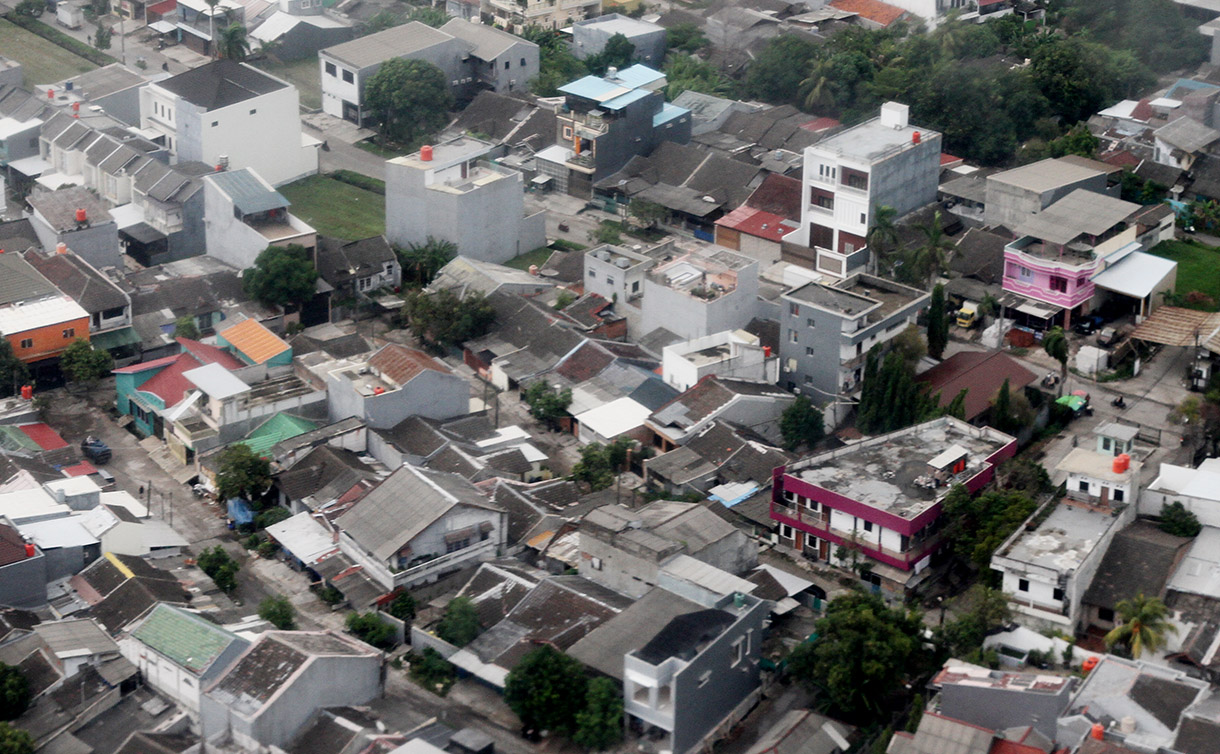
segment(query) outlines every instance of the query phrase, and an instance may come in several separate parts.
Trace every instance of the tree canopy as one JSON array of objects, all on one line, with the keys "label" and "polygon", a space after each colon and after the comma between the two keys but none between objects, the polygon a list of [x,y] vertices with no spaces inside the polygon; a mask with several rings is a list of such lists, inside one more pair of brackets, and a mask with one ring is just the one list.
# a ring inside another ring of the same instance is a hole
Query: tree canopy
[{"label": "tree canopy", "polygon": [[191,315],[185,315],[176,319],[174,328],[173,337],[176,338],[180,337],[195,340],[200,337],[200,332],[196,323],[195,317]]},{"label": "tree canopy", "polygon": [[235,497],[244,499],[257,504],[270,486],[271,482],[271,468],[268,460],[258,455],[244,443],[234,443],[221,451],[218,460],[218,472],[216,476],[217,495],[220,500],[225,501]]},{"label": "tree canopy", "polygon": [[395,249],[405,278],[423,286],[428,285],[441,269],[458,254],[458,248],[453,242],[429,236],[423,244],[410,244],[404,249]]},{"label": "tree canopy", "polygon": [[243,61],[250,54],[251,48],[247,35],[246,27],[239,23],[232,23],[220,30],[216,45],[217,53],[219,57],[237,61]]},{"label": "tree canopy", "polygon": [[437,635],[445,641],[459,647],[464,646],[474,640],[482,631],[473,603],[466,597],[459,596],[451,600],[446,607],[445,612],[437,626]]},{"label": "tree canopy", "polygon": [[14,355],[11,343],[7,337],[0,337],[0,396],[5,396],[17,393],[20,386],[29,380],[30,375],[27,365]]},{"label": "tree canopy", "polygon": [[318,275],[309,250],[299,245],[292,244],[285,246],[270,246],[258,255],[253,266],[243,273],[243,288],[246,293],[264,305],[295,308],[312,298],[315,292]]},{"label": "tree canopy", "polygon": [[780,427],[785,449],[794,451],[801,446],[811,447],[825,436],[824,418],[823,413],[807,396],[801,395],[782,413]]},{"label": "tree canopy", "polygon": [[569,414],[567,410],[572,400],[572,391],[567,388],[560,390],[555,390],[543,379],[531,383],[521,390],[521,399],[529,406],[531,416],[547,425],[553,429],[558,429],[560,420]]},{"label": "tree canopy", "polygon": [[949,314],[946,303],[944,286],[938,283],[932,290],[928,311],[927,340],[928,353],[935,359],[941,359],[948,342],[949,326]]},{"label": "tree canopy", "polygon": [[382,64],[376,73],[367,82],[364,97],[368,109],[377,113],[380,119],[383,136],[404,145],[411,145],[434,133],[446,124],[454,101],[443,71],[431,63],[419,59],[392,58]]},{"label": "tree canopy", "polygon": [[[576,660],[560,652],[550,645],[542,645],[527,654],[507,675],[504,690],[504,700],[520,719],[524,730],[533,732],[550,731],[568,735],[576,730],[578,713],[585,711],[587,682],[582,665]],[[593,736],[601,731],[590,728],[587,735]]]},{"label": "tree canopy", "polygon": [[625,436],[619,436],[609,445],[592,442],[581,449],[581,459],[572,467],[572,478],[587,484],[592,492],[607,488],[613,485],[617,474],[622,472],[630,451],[636,442]]},{"label": "tree canopy", "polygon": [[381,619],[377,613],[372,611],[364,613],[352,613],[347,616],[345,623],[347,630],[364,642],[378,649],[388,649],[394,646],[396,639],[395,631],[393,627]]},{"label": "tree canopy", "polygon": [[259,604],[258,613],[260,618],[267,621],[277,629],[282,630],[292,630],[296,628],[296,610],[288,598],[282,595],[276,594],[266,598]]},{"label": "tree canopy", "polygon": [[827,606],[825,616],[815,623],[816,641],[800,644],[789,657],[788,668],[794,678],[818,690],[821,697],[836,715],[857,720],[882,708],[908,674],[916,670],[927,659],[921,645],[922,621],[917,612],[887,607],[879,596],[857,590],[831,600]]},{"label": "tree canopy", "polygon": [[114,366],[114,362],[109,352],[94,348],[86,339],[78,338],[64,350],[60,358],[59,367],[68,381],[75,383],[95,384],[110,373]]},{"label": "tree canopy", "polygon": [[0,720],[13,720],[20,716],[27,708],[31,699],[31,693],[28,681],[19,668],[0,662]]},{"label": "tree canopy", "polygon": [[467,293],[463,299],[450,289],[431,294],[419,292],[407,296],[403,310],[411,330],[416,336],[442,347],[452,347],[487,333],[495,319],[495,310],[482,293]]},{"label": "tree canopy", "polygon": [[226,550],[221,545],[217,545],[212,548],[202,551],[197,559],[197,563],[200,569],[213,580],[217,587],[228,595],[236,588],[236,575],[240,569],[240,564],[230,556]]},{"label": "tree canopy", "polygon": [[1196,536],[1201,532],[1202,526],[1195,514],[1190,511],[1179,501],[1173,501],[1163,506],[1159,523],[1159,528],[1164,531],[1175,536],[1190,537]]},{"label": "tree canopy", "polygon": [[937,396],[929,396],[915,380],[913,365],[906,363],[897,349],[891,351],[882,358],[880,346],[874,346],[866,356],[860,399],[857,410],[857,426],[863,433],[878,434],[893,431],[940,415]]},{"label": "tree canopy", "polygon": [[0,721],[0,754],[34,754],[34,741],[28,732]]},{"label": "tree canopy", "polygon": [[999,546],[1037,507],[1037,500],[1025,491],[1017,490],[989,491],[973,496],[963,485],[955,485],[943,500],[943,516],[946,521],[946,535],[952,553],[981,571],[987,571],[992,555]]},{"label": "tree canopy", "polygon": [[610,678],[600,677],[588,681],[585,708],[577,713],[575,721],[576,729],[572,741],[590,751],[601,751],[611,748],[623,738],[623,698],[616,685]]},{"label": "tree canopy", "polygon": [[635,47],[626,36],[617,32],[608,39],[601,52],[586,57],[584,63],[589,73],[599,76],[605,75],[611,66],[620,70],[627,68],[634,62],[636,52]]},{"label": "tree canopy", "polygon": [[1119,624],[1104,637],[1107,648],[1122,647],[1134,658],[1138,659],[1145,651],[1154,652],[1165,644],[1165,634],[1178,632],[1176,627],[1169,621],[1170,611],[1158,597],[1141,594],[1129,599],[1122,600],[1115,606]]},{"label": "tree canopy", "polygon": [[535,25],[526,28],[520,36],[538,45],[540,56],[540,74],[530,81],[530,89],[535,95],[547,97],[559,95],[558,87],[578,78],[587,72],[585,64],[574,56],[559,31]]}]

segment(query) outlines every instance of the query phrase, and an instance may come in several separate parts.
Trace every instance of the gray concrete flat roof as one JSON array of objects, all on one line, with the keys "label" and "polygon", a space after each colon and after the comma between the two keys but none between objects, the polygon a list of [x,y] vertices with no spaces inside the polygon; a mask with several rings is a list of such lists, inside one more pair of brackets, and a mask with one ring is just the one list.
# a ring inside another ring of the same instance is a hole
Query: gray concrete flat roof
[{"label": "gray concrete flat roof", "polygon": [[832,152],[841,157],[854,158],[871,163],[914,145],[913,138],[916,132],[921,133],[921,140],[926,140],[941,134],[930,129],[909,125],[899,128],[882,125],[879,117],[843,131],[814,145],[813,150]]},{"label": "gray concrete flat roof", "polygon": [[1016,561],[1034,565],[1065,573],[1078,568],[1100,539],[1117,519],[1111,514],[1060,502],[1044,522],[1035,531],[1023,533],[1007,550],[998,554]]},{"label": "gray concrete flat roof", "polygon": [[1061,159],[1048,159],[991,175],[987,180],[1010,185],[1020,188],[1041,193],[1102,174],[1101,171]]}]

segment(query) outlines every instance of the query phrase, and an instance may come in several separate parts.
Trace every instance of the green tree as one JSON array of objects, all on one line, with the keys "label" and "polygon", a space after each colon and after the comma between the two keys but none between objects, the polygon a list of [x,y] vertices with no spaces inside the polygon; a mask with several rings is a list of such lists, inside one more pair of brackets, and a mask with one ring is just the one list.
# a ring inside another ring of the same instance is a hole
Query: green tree
[{"label": "green tree", "polygon": [[383,31],[406,23],[406,18],[389,10],[382,10],[370,17],[365,21],[357,26],[357,32],[358,36],[365,36]]},{"label": "green tree", "polygon": [[0,661],[0,720],[13,720],[19,717],[28,707],[31,697],[28,680],[18,667],[8,665]]},{"label": "green tree", "polygon": [[666,31],[666,42],[668,50],[675,51],[686,54],[696,54],[711,44],[699,26],[693,23],[681,23],[669,27]]},{"label": "green tree", "polygon": [[872,224],[867,232],[866,240],[875,271],[888,273],[892,271],[893,261],[892,255],[899,241],[896,223],[896,212],[894,208],[886,205],[877,205],[872,214]]},{"label": "green tree", "polygon": [[1069,341],[1063,328],[1057,326],[1049,329],[1044,335],[1042,341],[1043,350],[1052,358],[1060,363],[1061,378],[1059,386],[1059,394],[1062,395],[1067,376],[1067,364],[1070,353]]},{"label": "green tree", "polygon": [[40,17],[47,7],[45,0],[21,0],[14,10],[15,14],[32,18],[36,18]]},{"label": "green tree", "polygon": [[428,285],[442,268],[458,255],[458,249],[455,243],[429,236],[423,244],[410,244],[404,249],[396,249],[404,277],[423,286]]},{"label": "green tree", "polygon": [[932,279],[947,268],[947,254],[955,248],[953,242],[944,232],[941,213],[937,210],[930,222],[917,226],[921,236],[921,242],[908,252],[906,262],[903,267],[904,276],[911,282],[923,284],[930,288]]},{"label": "green tree", "polygon": [[799,104],[799,91],[803,77],[818,51],[818,45],[803,36],[788,34],[772,38],[750,64],[746,72],[743,89],[746,96],[774,104]]},{"label": "green tree", "polygon": [[914,674],[925,661],[921,638],[923,627],[920,615],[916,612],[887,607],[878,595],[854,591],[831,600],[827,606],[825,616],[815,624],[816,641],[802,643],[788,657],[788,669],[794,678],[816,689],[836,715],[858,720],[867,715],[877,713],[908,674]]},{"label": "green tree", "polygon": [[367,83],[364,97],[369,110],[378,114],[381,122],[381,134],[383,139],[390,139],[405,145],[413,144],[434,133],[446,124],[454,102],[445,75],[438,67],[424,60],[392,58],[383,64]]},{"label": "green tree", "polygon": [[945,406],[943,411],[944,415],[963,420],[965,419],[965,400],[969,392],[969,388],[963,388],[952,400],[950,403]]},{"label": "green tree", "polygon": [[1009,432],[1013,427],[1013,419],[1010,380],[1006,378],[1002,384],[991,404],[991,425],[1003,432]]},{"label": "green tree", "polygon": [[974,496],[963,485],[955,485],[942,502],[946,538],[951,552],[963,561],[982,571],[989,569],[992,555],[999,546],[1037,507],[1037,500],[1021,490],[988,491]]},{"label": "green tree", "polygon": [[461,299],[453,290],[443,290],[432,294],[418,292],[407,296],[403,311],[411,330],[416,336],[445,348],[457,346],[466,341],[479,337],[489,331],[495,320],[495,311],[490,302],[480,293],[468,293]]},{"label": "green tree", "polygon": [[570,389],[556,390],[550,387],[545,380],[538,380],[526,386],[521,392],[521,398],[530,408],[530,414],[535,418],[553,429],[559,429],[561,419],[569,415],[567,410],[572,400],[572,393]]},{"label": "green tree", "polygon": [[508,674],[505,681],[504,700],[520,719],[524,730],[539,732],[545,730],[568,735],[576,730],[577,716],[586,706],[587,681],[580,663],[548,645],[542,645],[526,654]]},{"label": "green tree", "polygon": [[621,231],[621,227],[619,223],[607,220],[603,220],[593,229],[588,232],[588,239],[595,244],[605,244],[618,245],[622,243]]},{"label": "green tree", "polygon": [[449,602],[436,630],[437,636],[443,640],[458,647],[463,647],[475,639],[482,631],[474,605],[468,597],[458,596]]},{"label": "green tree", "polygon": [[572,468],[572,478],[588,485],[591,492],[605,489],[613,485],[616,477],[622,470],[634,441],[626,437],[618,437],[609,447],[595,442],[587,445],[581,449],[581,459]]},{"label": "green tree", "polygon": [[0,754],[34,754],[34,741],[28,732],[10,725],[4,722],[0,722]]},{"label": "green tree", "polygon": [[949,325],[949,315],[943,285],[939,284],[933,287],[929,303],[927,333],[927,344],[929,355],[938,360],[942,359],[944,350],[948,343]]},{"label": "green tree", "polygon": [[1090,158],[1095,156],[1100,145],[1099,139],[1091,133],[1086,124],[1079,123],[1062,136],[1052,141],[1048,145],[1049,156],[1055,158],[1074,155]]},{"label": "green tree", "polygon": [[601,52],[587,57],[584,62],[586,67],[591,74],[599,76],[605,75],[611,67],[621,70],[630,66],[634,61],[636,51],[634,46],[622,33],[616,33],[609,38]]},{"label": "green tree", "polygon": [[1162,508],[1159,524],[1160,529],[1175,536],[1188,537],[1195,537],[1200,533],[1202,526],[1195,514],[1185,508],[1181,502],[1173,501]]},{"label": "green tree", "polygon": [[822,412],[807,396],[799,395],[787,409],[782,413],[780,427],[785,449],[794,451],[801,446],[811,447],[825,436],[824,417]]},{"label": "green tree", "polygon": [[381,619],[375,611],[363,613],[352,613],[348,615],[345,622],[347,630],[362,641],[378,649],[386,650],[394,646],[396,642],[396,634],[394,628]]},{"label": "green tree", "polygon": [[260,618],[269,622],[277,629],[284,630],[294,630],[296,626],[296,610],[287,597],[277,594],[266,598],[259,604],[258,613]]},{"label": "green tree", "polygon": [[20,386],[27,383],[30,378],[30,374],[27,366],[15,356],[11,343],[7,337],[0,337],[0,396],[16,394]]},{"label": "green tree", "polygon": [[584,63],[574,56],[561,35],[557,30],[534,25],[526,28],[520,35],[525,39],[538,45],[540,54],[540,74],[530,82],[530,89],[535,95],[548,97],[559,95],[558,87],[578,78],[587,72]]},{"label": "green tree", "polygon": [[210,549],[203,551],[197,560],[197,564],[203,572],[211,578],[217,587],[229,595],[236,587],[236,574],[240,570],[240,566],[221,545],[217,545]]},{"label": "green tree", "polygon": [[632,198],[628,207],[629,214],[637,220],[644,228],[652,228],[668,217],[669,211],[662,205],[640,198]]},{"label": "green tree", "polygon": [[285,246],[270,246],[258,255],[253,266],[243,273],[243,288],[245,293],[265,305],[294,310],[312,298],[315,293],[318,275],[309,250],[299,245],[292,244]]},{"label": "green tree", "polygon": [[575,722],[576,728],[572,741],[590,751],[602,751],[613,747],[622,739],[623,729],[623,701],[622,696],[614,682],[610,678],[598,677],[588,682],[585,708],[576,714]]},{"label": "green tree", "polygon": [[1154,596],[1148,597],[1141,593],[1135,597],[1118,602],[1116,609],[1119,624],[1104,637],[1108,649],[1118,646],[1126,649],[1137,660],[1145,651],[1154,652],[1164,645],[1166,633],[1177,633],[1177,628],[1169,621],[1169,610],[1160,599]]},{"label": "green tree", "polygon": [[1007,625],[1011,619],[1011,609],[1008,595],[999,590],[980,584],[975,584],[963,597],[960,604],[962,611],[956,619],[939,628],[936,635],[937,642],[943,651],[951,656],[961,658],[974,658],[979,656],[986,636],[993,630]]},{"label": "green tree", "polygon": [[875,346],[867,353],[861,391],[861,397],[857,409],[857,428],[866,433],[880,434],[903,428],[939,415],[939,395],[927,395],[916,381],[913,364],[906,363],[898,350],[891,351],[882,358],[880,346]]},{"label": "green tree", "polygon": [[258,455],[244,443],[235,443],[222,450],[218,458],[218,471],[216,477],[217,495],[219,500],[226,501],[232,498],[241,498],[256,504],[267,491],[271,483],[271,470],[269,461]]},{"label": "green tree", "polygon": [[93,40],[94,47],[99,50],[106,50],[110,49],[112,42],[112,31],[100,22],[97,25]]},{"label": "green tree", "polygon": [[666,98],[671,101],[685,91],[690,90],[715,96],[730,97],[734,95],[736,90],[736,83],[726,76],[714,65],[682,53],[676,53],[669,55],[663,69],[667,77]]},{"label": "green tree", "polygon": [[412,595],[404,589],[400,588],[389,605],[386,611],[392,616],[408,624],[415,618],[417,607],[416,602]]},{"label": "green tree", "polygon": [[250,43],[247,37],[247,32],[245,26],[239,23],[232,23],[222,29],[216,43],[216,50],[219,57],[236,61],[244,61],[251,51]]},{"label": "green tree", "polygon": [[925,704],[925,700],[922,694],[917,693],[912,699],[910,706],[910,710],[905,727],[905,730],[910,733],[914,733],[917,731],[923,715]]},{"label": "green tree", "polygon": [[94,385],[110,373],[114,366],[113,358],[107,351],[94,348],[86,339],[78,338],[64,350],[60,358],[59,366],[61,371],[70,382],[79,384]]},{"label": "green tree", "polygon": [[441,7],[418,6],[412,9],[407,18],[408,21],[417,21],[438,29],[449,21],[449,17]]},{"label": "green tree", "polygon": [[185,315],[176,319],[173,335],[174,338],[184,338],[192,340],[197,340],[201,335],[194,316],[190,315]]},{"label": "green tree", "polygon": [[258,513],[255,517],[254,522],[254,526],[256,530],[261,531],[266,529],[291,517],[291,512],[287,509],[278,505],[274,505]]}]

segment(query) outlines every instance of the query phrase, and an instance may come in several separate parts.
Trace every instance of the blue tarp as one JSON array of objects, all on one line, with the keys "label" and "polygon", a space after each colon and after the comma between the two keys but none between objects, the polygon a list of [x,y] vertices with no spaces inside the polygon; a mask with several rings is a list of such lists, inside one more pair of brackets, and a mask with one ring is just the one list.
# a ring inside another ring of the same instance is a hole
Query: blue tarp
[{"label": "blue tarp", "polygon": [[228,500],[227,507],[228,517],[233,520],[236,524],[240,525],[252,523],[254,519],[254,515],[246,501],[240,498],[232,498]]}]

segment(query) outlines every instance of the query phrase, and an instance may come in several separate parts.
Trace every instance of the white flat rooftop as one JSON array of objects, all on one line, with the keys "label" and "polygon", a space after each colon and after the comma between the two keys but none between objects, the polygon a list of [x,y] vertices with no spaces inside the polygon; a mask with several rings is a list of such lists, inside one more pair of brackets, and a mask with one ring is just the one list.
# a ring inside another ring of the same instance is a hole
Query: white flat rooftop
[{"label": "white flat rooftop", "polygon": [[999,557],[1004,557],[1018,562],[1044,567],[1065,574],[1078,568],[1108,529],[1118,520],[1111,513],[1095,511],[1082,507],[1060,503],[1043,523],[1035,530],[1026,532],[1016,539],[1008,549],[995,553]]},{"label": "white flat rooftop", "polygon": [[[66,296],[56,296],[32,302],[11,305],[0,309],[0,333],[10,336],[47,326],[72,322],[82,319],[88,319],[89,315],[77,302]],[[81,337],[87,337],[87,329],[77,334]]]}]

